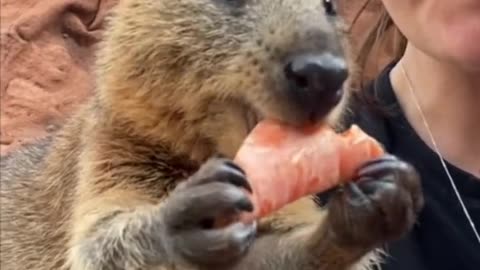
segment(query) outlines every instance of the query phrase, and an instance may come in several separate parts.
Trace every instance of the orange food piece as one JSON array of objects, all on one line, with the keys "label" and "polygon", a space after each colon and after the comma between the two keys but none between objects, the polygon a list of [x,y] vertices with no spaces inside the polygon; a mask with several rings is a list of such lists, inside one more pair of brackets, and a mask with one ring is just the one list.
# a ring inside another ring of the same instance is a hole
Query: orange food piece
[{"label": "orange food piece", "polygon": [[324,125],[299,129],[281,124],[275,121],[266,120],[259,123],[248,136],[240,148],[235,158],[235,162],[246,172],[247,178],[253,190],[252,199],[255,208],[253,215],[249,214],[250,218],[261,218],[304,196],[324,191],[344,182],[353,179],[356,171],[364,162],[381,156],[384,152],[382,146],[374,139],[361,130],[358,126],[354,125],[346,131],[339,134],[329,127]]}]

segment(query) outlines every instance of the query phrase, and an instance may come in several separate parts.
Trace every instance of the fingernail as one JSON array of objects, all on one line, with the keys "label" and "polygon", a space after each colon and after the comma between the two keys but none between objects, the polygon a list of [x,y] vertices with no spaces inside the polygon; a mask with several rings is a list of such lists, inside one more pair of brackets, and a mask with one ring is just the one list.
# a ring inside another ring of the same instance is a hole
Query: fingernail
[{"label": "fingernail", "polygon": [[253,204],[249,201],[251,200],[245,199],[241,199],[243,200],[238,201],[236,205],[237,205],[237,207],[241,209],[246,211],[251,212],[253,211]]}]

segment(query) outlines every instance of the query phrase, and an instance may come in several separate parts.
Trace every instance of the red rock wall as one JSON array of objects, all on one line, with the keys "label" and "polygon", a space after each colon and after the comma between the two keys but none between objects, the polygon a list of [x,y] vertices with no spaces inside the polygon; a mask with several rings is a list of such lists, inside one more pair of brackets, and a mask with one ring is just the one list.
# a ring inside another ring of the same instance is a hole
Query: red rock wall
[{"label": "red rock wall", "polygon": [[[3,155],[22,144],[47,134],[59,124],[82,102],[89,96],[94,85],[91,69],[96,44],[101,36],[105,16],[117,0],[1,0],[0,55],[1,62],[0,85],[1,96],[0,135],[0,154]],[[371,7],[367,13],[361,18],[360,23],[354,30],[354,37],[362,38],[361,34],[374,17],[377,8]],[[351,1],[345,0],[341,2],[342,13],[351,19],[363,1]]]},{"label": "red rock wall", "polygon": [[37,137],[44,136],[65,118],[77,105],[88,97],[93,86],[90,68],[93,58],[94,47],[101,35],[102,23],[106,13],[114,5],[114,0],[1,0],[1,44],[1,74],[0,78],[1,104],[1,135],[0,146],[2,155],[21,144]]}]

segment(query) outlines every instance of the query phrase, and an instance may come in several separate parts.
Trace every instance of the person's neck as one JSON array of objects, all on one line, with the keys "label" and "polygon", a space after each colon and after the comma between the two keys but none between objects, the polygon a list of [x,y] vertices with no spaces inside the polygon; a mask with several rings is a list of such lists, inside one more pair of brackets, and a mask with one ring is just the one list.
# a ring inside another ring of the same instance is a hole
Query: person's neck
[{"label": "person's neck", "polygon": [[414,98],[411,94],[409,84],[401,69],[400,64],[402,64],[412,84],[413,89],[440,151],[445,160],[461,169],[471,173],[480,178],[480,74],[471,74],[447,63],[442,63],[423,53],[414,47],[409,45],[404,55],[400,61],[393,69],[390,76],[394,90],[409,122],[423,140],[433,149],[433,145],[420,113],[416,105]]}]

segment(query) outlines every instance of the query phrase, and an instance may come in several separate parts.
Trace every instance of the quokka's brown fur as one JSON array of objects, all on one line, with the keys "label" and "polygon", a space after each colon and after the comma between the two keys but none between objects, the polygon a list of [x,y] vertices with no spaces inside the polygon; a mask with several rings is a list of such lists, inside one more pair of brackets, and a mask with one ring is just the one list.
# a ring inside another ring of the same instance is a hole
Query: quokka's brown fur
[{"label": "quokka's brown fur", "polygon": [[[2,159],[1,202],[1,270],[110,269],[198,269],[202,267],[182,257],[168,239],[161,216],[162,206],[170,197],[178,183],[191,178],[204,163],[216,154],[231,158],[251,128],[251,115],[279,118],[292,123],[302,120],[302,111],[285,96],[284,61],[292,54],[304,52],[327,53],[343,57],[344,51],[335,25],[337,18],[327,18],[321,1],[307,0],[222,0],[122,0],[116,8],[98,55],[96,93],[55,136],[26,147]],[[327,212],[321,211],[312,198],[303,198],[259,223],[257,239],[246,253],[230,265],[224,265],[219,269],[300,269],[305,270],[367,268],[374,257],[374,249],[389,237],[364,226],[368,219],[381,222],[381,215],[353,219],[361,228],[344,237],[340,233],[354,230],[348,227],[349,215],[344,212],[340,200],[330,210],[340,209],[335,220],[347,220],[335,229]],[[324,120],[335,125],[348,104],[346,94],[344,99]],[[405,232],[412,223],[413,216],[408,216],[404,223],[400,222],[395,236]],[[407,210],[415,208],[410,200],[400,200]],[[172,211],[178,206],[165,207]]]}]

